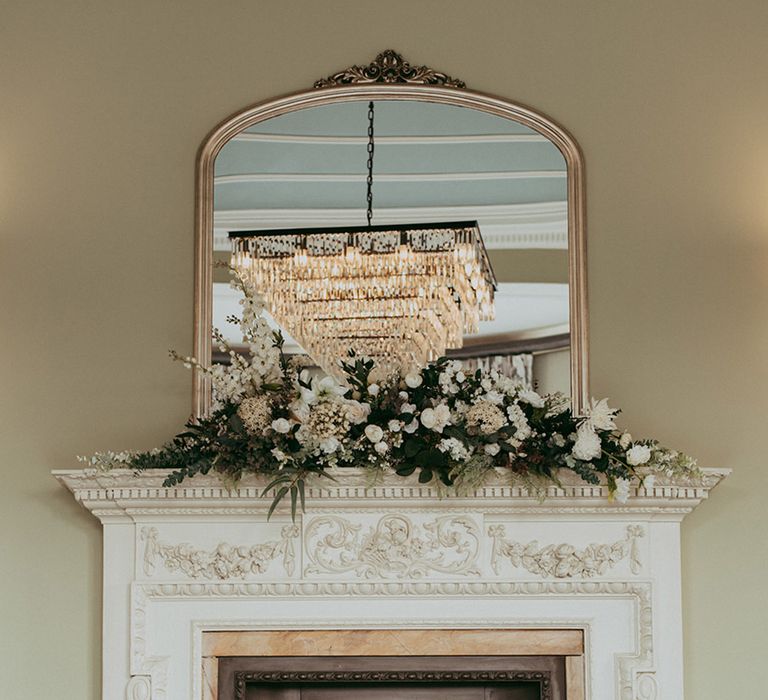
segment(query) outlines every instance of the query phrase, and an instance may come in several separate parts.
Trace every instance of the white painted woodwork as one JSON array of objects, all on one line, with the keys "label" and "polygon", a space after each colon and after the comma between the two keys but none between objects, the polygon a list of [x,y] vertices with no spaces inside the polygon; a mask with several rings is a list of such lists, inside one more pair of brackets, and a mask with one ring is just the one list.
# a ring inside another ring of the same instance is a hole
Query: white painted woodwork
[{"label": "white painted woodwork", "polygon": [[104,525],[103,697],[107,700],[185,700],[202,698],[202,638],[204,631],[277,629],[464,628],[578,629],[584,631],[587,698],[594,700],[662,700],[683,698],[682,639],[679,529],[682,518],[702,501],[729,470],[710,470],[697,483],[671,484],[658,479],[653,489],[634,489],[628,504],[609,503],[605,487],[586,484],[575,478],[550,489],[545,500],[536,499],[500,476],[470,495],[438,497],[434,488],[394,476],[366,489],[366,475],[347,469],[307,487],[307,511],[294,522],[283,507],[267,522],[268,498],[260,498],[262,481],[250,476],[232,491],[213,476],[199,476],[170,489],[162,487],[163,472],[135,475],[129,471],[70,470],[53,473]]}]

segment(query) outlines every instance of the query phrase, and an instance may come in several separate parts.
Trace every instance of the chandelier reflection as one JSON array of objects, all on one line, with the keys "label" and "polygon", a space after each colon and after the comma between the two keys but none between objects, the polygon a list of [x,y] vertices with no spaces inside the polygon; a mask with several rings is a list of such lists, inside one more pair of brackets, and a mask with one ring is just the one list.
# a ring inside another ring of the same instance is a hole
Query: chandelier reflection
[{"label": "chandelier reflection", "polygon": [[447,348],[462,348],[464,333],[477,333],[480,320],[493,320],[496,281],[476,221],[378,226],[371,226],[372,212],[373,128],[373,105],[369,103],[368,189],[368,227],[289,229],[230,232],[233,248],[232,265],[263,295],[271,315],[327,373],[338,374],[338,361],[350,350],[376,359],[378,364],[389,370],[419,367],[444,354]]}]

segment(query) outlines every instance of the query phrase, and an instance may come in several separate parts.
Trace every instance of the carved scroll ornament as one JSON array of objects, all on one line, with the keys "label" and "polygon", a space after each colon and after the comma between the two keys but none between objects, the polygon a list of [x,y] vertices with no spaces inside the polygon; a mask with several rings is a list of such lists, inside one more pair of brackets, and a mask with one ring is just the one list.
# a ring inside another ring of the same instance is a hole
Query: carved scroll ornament
[{"label": "carved scroll ornament", "polygon": [[392,50],[386,50],[378,55],[375,60],[366,66],[355,65],[315,82],[314,88],[322,88],[356,84],[386,83],[391,84],[416,84],[433,85],[457,88],[465,88],[464,82],[432,69],[425,66],[413,66],[403,59],[401,55]]},{"label": "carved scroll ornament", "polygon": [[293,574],[295,567],[295,551],[293,539],[299,536],[299,528],[294,525],[288,525],[282,528],[280,540],[258,544],[237,546],[222,542],[212,550],[195,549],[191,544],[184,543],[172,545],[160,542],[157,529],[153,527],[142,528],[141,538],[145,542],[144,559],[144,572],[148,577],[154,574],[157,558],[161,559],[168,571],[180,571],[190,578],[214,580],[215,579],[244,578],[251,574],[260,574],[265,572],[271,561],[281,557],[284,569],[289,576]]},{"label": "carved scroll ornament", "polygon": [[316,517],[308,526],[305,536],[307,558],[309,562],[305,573],[340,573],[354,571],[359,577],[370,578],[378,577],[419,578],[430,572],[452,573],[479,576],[477,564],[480,531],[473,519],[465,516],[444,516],[419,526],[403,515],[386,515],[363,534],[361,525],[334,515]]},{"label": "carved scroll ornament", "polygon": [[499,524],[490,526],[488,532],[493,541],[491,565],[495,573],[499,574],[501,560],[505,558],[510,560],[512,565],[543,577],[566,578],[589,578],[604,574],[621,561],[628,558],[632,574],[638,574],[641,569],[637,540],[644,536],[644,529],[638,525],[628,525],[624,539],[608,544],[591,544],[582,549],[566,543],[540,547],[537,541],[522,543],[506,539],[505,526]]}]

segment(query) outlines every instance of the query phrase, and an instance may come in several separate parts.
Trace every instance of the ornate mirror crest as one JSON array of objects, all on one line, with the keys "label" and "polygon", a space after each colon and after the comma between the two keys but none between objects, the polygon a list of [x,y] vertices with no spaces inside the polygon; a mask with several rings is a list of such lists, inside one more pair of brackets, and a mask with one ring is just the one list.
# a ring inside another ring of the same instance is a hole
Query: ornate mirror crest
[{"label": "ornate mirror crest", "polygon": [[373,62],[366,66],[355,65],[315,82],[314,88],[323,88],[354,84],[369,84],[374,83],[397,84],[411,84],[436,85],[460,89],[467,87],[464,82],[432,69],[426,66],[413,66],[403,59],[401,55],[390,49],[379,54]]},{"label": "ornate mirror crest", "polygon": [[[566,191],[568,294],[570,357],[570,391],[574,411],[580,415],[589,398],[587,316],[585,195],[583,158],[576,142],[567,131],[542,113],[500,97],[467,89],[464,82],[423,65],[412,65],[394,50],[380,52],[368,65],[355,65],[316,81],[311,89],[266,100],[238,112],[218,125],[205,139],[199,151],[196,170],[195,321],[193,354],[204,366],[209,366],[212,358],[211,329],[213,317],[213,241],[215,161],[223,147],[236,137],[260,123],[291,113],[312,108],[361,101],[419,102],[465,108],[511,121],[549,141],[561,155],[565,166]],[[203,374],[196,371],[193,375],[193,413],[199,416],[208,413],[211,400],[210,380]]]}]

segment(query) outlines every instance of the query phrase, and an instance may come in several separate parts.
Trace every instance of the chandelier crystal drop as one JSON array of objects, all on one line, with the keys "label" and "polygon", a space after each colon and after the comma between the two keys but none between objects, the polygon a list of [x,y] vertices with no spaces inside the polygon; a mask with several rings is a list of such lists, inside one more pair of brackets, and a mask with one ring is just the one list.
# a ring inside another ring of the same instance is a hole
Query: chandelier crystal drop
[{"label": "chandelier crystal drop", "polygon": [[323,370],[339,376],[338,362],[351,350],[374,359],[386,370],[408,369],[424,365],[444,354],[447,348],[462,348],[464,333],[477,333],[480,321],[493,319],[496,281],[476,221],[372,226],[373,104],[369,104],[368,187],[368,227],[289,229],[230,232],[233,247],[232,266],[262,294],[273,318],[294,338]]}]

